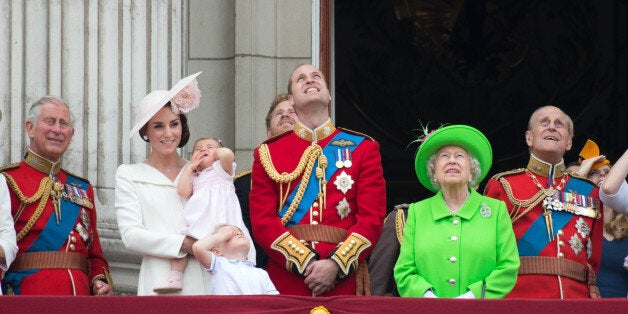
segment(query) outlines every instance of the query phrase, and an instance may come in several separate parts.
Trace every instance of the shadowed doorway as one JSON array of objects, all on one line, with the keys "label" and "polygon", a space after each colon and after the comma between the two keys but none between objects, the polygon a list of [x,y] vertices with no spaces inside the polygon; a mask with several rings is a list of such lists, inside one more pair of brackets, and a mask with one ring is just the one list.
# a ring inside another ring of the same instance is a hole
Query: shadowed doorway
[{"label": "shadowed doorway", "polygon": [[[417,145],[413,143],[422,125],[433,129],[442,124],[468,124],[481,130],[493,144],[494,162],[489,176],[501,171],[524,167],[529,157],[524,135],[529,117],[538,106],[550,104],[560,107],[573,118],[575,126],[574,145],[565,157],[566,162],[575,160],[586,139],[594,139],[612,163],[628,148],[628,108],[626,102],[627,79],[626,24],[628,5],[626,1],[520,1],[514,0],[476,1],[346,0],[334,2],[334,57],[336,116],[337,125],[368,134],[380,142],[388,196],[388,210],[396,203],[419,201],[431,194],[418,183],[414,171],[413,160]],[[479,188],[482,192],[486,179]]]}]

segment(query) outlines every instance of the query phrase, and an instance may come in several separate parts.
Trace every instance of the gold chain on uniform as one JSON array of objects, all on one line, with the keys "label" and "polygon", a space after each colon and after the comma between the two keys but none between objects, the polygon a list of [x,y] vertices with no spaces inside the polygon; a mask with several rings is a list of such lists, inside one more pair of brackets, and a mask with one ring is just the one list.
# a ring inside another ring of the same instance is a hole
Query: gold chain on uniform
[{"label": "gold chain on uniform", "polygon": [[[554,188],[544,189],[540,184],[534,175],[530,174],[526,168],[526,172],[530,175],[532,179],[535,184],[540,190],[529,199],[525,200],[520,200],[514,197],[511,186],[508,181],[504,178],[500,178],[499,180],[503,187],[509,200],[513,205],[513,213],[510,214],[512,222],[514,222],[524,216],[546,198],[554,194]],[[563,177],[561,180],[561,185],[564,185],[566,181]],[[555,190],[560,190],[563,188],[560,186]],[[525,207],[525,211],[524,209],[521,213],[521,207]],[[514,208],[518,208],[515,213]]]},{"label": "gold chain on uniform", "polygon": [[[309,181],[314,164],[319,155],[322,153],[322,149],[318,144],[313,144],[306,149],[301,157],[295,170],[290,173],[285,173],[279,174],[272,162],[267,144],[262,144],[259,149],[260,161],[266,172],[272,180],[281,184],[289,183],[293,181],[303,173],[303,176],[294,198],[285,214],[282,216],[281,221],[284,225],[291,219],[304,194],[307,185]],[[280,199],[283,199],[283,195],[280,195]]]},{"label": "gold chain on uniform", "polygon": [[14,179],[9,175],[5,173],[5,176],[9,185],[17,195],[21,203],[20,208],[14,217],[14,221],[17,220],[26,206],[38,200],[40,201],[33,215],[29,219],[22,230],[17,235],[17,241],[20,241],[30,230],[41,215],[44,209],[53,187],[54,182],[50,177],[46,177],[41,180],[37,192],[31,197],[26,197],[17,185]]}]

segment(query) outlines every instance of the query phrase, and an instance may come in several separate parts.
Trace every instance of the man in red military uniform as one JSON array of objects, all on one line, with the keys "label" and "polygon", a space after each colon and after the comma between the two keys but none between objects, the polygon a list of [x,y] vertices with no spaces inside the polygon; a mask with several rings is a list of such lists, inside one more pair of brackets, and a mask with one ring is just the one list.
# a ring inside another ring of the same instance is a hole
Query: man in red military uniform
[{"label": "man in red military uniform", "polygon": [[573,123],[569,116],[557,107],[546,106],[538,109],[531,115],[525,137],[531,155],[527,167],[495,175],[487,184],[484,194],[505,201],[508,207],[517,241],[521,263],[518,280],[514,288],[507,297],[514,298],[579,298],[600,297],[595,283],[595,274],[599,267],[601,255],[603,223],[601,205],[598,196],[598,188],[585,178],[575,177],[567,172],[562,155],[572,147]]},{"label": "man in red military uniform", "polygon": [[355,132],[336,128],[331,122],[329,115],[330,93],[323,75],[317,68],[311,65],[301,65],[293,72],[288,85],[299,120],[293,132],[289,132],[265,141],[255,150],[250,197],[250,214],[254,237],[270,256],[266,269],[278,290],[283,294],[306,295],[352,295],[369,293],[368,276],[365,260],[380,235],[385,211],[385,186],[378,143],[369,137]]},{"label": "man in red military uniform", "polygon": [[107,262],[103,255],[96,225],[97,219],[92,186],[88,181],[72,174],[61,168],[61,158],[70,144],[74,131],[69,108],[61,99],[47,95],[35,103],[30,109],[25,124],[30,143],[28,150],[23,161],[3,168],[1,172],[6,177],[10,192],[11,205],[19,250],[16,258],[2,280],[4,294],[35,295],[114,295]]}]

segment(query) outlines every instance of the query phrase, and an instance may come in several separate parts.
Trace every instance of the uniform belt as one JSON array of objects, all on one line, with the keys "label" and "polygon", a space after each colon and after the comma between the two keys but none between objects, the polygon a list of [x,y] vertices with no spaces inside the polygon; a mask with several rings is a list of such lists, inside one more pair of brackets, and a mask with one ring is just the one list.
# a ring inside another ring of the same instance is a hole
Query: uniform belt
[{"label": "uniform belt", "polygon": [[588,282],[588,270],[586,266],[573,261],[560,258],[533,256],[520,256],[520,267],[518,273],[520,275],[536,274],[539,275],[554,275],[563,276],[586,283]]},{"label": "uniform belt", "polygon": [[337,244],[344,241],[347,235],[347,230],[340,228],[331,226],[319,225],[294,225],[286,227],[294,234],[297,239],[301,240],[310,241],[316,241],[332,243]]},{"label": "uniform belt", "polygon": [[74,269],[82,271],[86,274],[88,274],[88,262],[86,257],[77,253],[70,252],[45,251],[41,252],[31,252],[18,254],[9,269],[9,272],[15,272],[24,270],[41,269]]}]

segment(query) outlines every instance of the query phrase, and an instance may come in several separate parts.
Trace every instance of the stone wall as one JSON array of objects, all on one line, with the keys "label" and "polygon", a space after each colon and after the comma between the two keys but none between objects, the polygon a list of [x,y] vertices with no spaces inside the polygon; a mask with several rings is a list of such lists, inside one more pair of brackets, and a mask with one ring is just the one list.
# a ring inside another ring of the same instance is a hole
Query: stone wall
[{"label": "stone wall", "polygon": [[[202,95],[202,105],[190,116],[191,144],[197,137],[218,137],[236,152],[237,172],[250,169],[253,148],[265,138],[264,116],[276,92],[284,92],[289,74],[297,64],[310,62],[312,53],[312,8],[319,1],[305,0],[155,0],[151,1],[129,0],[51,0],[46,2],[1,1],[0,42],[6,43],[0,51],[0,95],[0,109],[4,116],[0,124],[0,164],[5,165],[20,160],[28,143],[23,127],[26,110],[34,101],[47,94],[57,95],[66,100],[72,109],[76,131],[71,145],[64,159],[64,167],[89,179],[95,187],[99,220],[98,224],[103,248],[112,268],[117,294],[134,294],[141,257],[125,249],[118,232],[114,206],[114,177],[118,164],[140,162],[146,158],[150,148],[137,137],[129,139],[127,134],[135,122],[135,113],[143,96],[152,90],[168,88],[186,74],[204,71],[198,79]],[[188,158],[187,147],[181,153]]]}]

